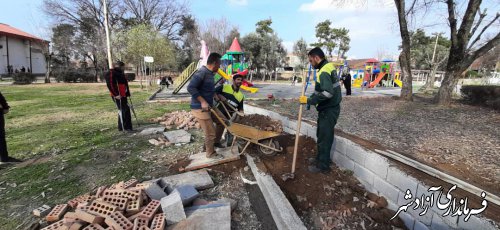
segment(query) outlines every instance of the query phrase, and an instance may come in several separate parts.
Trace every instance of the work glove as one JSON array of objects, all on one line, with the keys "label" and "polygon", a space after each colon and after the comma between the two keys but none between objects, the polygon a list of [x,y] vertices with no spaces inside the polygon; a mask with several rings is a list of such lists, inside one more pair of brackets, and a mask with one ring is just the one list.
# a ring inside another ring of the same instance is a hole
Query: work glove
[{"label": "work glove", "polygon": [[299,98],[299,102],[302,104],[307,104],[307,99],[309,99],[305,96],[300,96]]}]

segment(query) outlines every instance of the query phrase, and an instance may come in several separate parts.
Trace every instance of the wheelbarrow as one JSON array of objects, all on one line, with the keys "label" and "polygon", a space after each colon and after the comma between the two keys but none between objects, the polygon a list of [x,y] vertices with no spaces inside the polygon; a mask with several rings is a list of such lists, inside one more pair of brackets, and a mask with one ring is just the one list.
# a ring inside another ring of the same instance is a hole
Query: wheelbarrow
[{"label": "wheelbarrow", "polygon": [[270,131],[266,131],[258,129],[257,128],[241,124],[231,122],[225,118],[218,109],[215,107],[210,110],[215,116],[220,123],[224,126],[229,133],[233,135],[233,138],[231,146],[231,152],[235,153],[233,150],[236,143],[239,145],[243,146],[241,151],[238,150],[238,154],[243,154],[250,144],[258,145],[258,151],[264,155],[271,156],[283,151],[283,148],[279,145],[278,141],[272,139],[282,134]]}]

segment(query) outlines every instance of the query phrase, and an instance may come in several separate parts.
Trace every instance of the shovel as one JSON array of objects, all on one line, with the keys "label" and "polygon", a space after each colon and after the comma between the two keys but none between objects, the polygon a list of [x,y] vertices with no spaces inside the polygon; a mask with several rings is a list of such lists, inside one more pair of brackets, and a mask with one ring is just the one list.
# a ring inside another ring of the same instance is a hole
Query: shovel
[{"label": "shovel", "polygon": [[[295,139],[294,150],[291,173],[286,173],[282,175],[283,182],[284,181],[286,181],[290,179],[294,179],[295,175],[296,159],[300,134],[301,124],[302,118],[303,104],[300,104],[298,117],[297,124],[296,135]],[[307,80],[303,79],[302,84],[302,89],[301,96],[304,96],[306,87],[306,81]]]}]

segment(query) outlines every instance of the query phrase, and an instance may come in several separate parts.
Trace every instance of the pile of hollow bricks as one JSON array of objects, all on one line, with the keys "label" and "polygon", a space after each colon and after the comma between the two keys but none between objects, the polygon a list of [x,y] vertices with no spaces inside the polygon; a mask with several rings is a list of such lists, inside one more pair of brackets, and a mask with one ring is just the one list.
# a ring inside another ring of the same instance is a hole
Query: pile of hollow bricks
[{"label": "pile of hollow bricks", "polygon": [[[191,209],[195,208],[208,209],[221,206],[210,206],[210,202],[198,198],[199,194],[196,188],[204,189],[214,186],[210,178],[208,185],[203,187],[192,185],[171,185],[163,178],[141,183],[134,179],[124,182],[120,182],[109,187],[104,186],[100,187],[94,193],[81,195],[63,204],[56,205],[52,210],[45,205],[35,210],[34,215],[41,216],[48,212],[45,218],[49,225],[41,230],[101,230],[105,229],[112,230],[161,230],[166,229],[167,225],[172,225],[184,221],[183,225],[189,225],[189,212],[183,208]],[[230,210],[227,222],[230,227]],[[221,201],[215,201],[211,203],[221,204]]]},{"label": "pile of hollow bricks", "polygon": [[164,114],[162,117],[160,117],[152,119],[153,122],[159,123],[164,126],[168,129],[173,129],[171,128],[188,130],[191,129],[199,129],[201,128],[200,124],[196,121],[195,117],[188,111],[175,111],[173,112]]}]

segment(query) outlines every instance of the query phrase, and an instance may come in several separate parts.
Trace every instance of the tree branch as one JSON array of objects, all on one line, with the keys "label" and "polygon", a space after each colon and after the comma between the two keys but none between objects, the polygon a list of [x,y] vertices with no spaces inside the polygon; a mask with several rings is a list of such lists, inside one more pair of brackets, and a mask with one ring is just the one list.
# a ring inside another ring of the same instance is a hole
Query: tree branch
[{"label": "tree branch", "polygon": [[477,23],[472,30],[469,35],[470,37],[475,34],[476,31],[479,27],[482,22],[483,19],[485,18],[487,9],[484,9],[483,13],[480,12],[480,9],[478,10],[479,14],[479,19]]},{"label": "tree branch", "polygon": [[472,26],[474,22],[474,18],[476,15],[478,11],[479,7],[481,3],[481,0],[469,0],[469,3],[465,12],[463,16],[462,21],[460,27],[458,31],[458,35],[457,37],[459,41],[457,44],[457,48],[462,52],[466,50],[468,42],[469,42],[470,38],[471,38],[469,33],[470,33]]},{"label": "tree branch", "polygon": [[485,44],[480,48],[467,57],[468,61],[471,63],[479,57],[484,55],[485,54],[490,50],[500,44],[500,32],[498,32],[496,36]]},{"label": "tree branch", "polygon": [[468,49],[469,50],[471,50],[475,44],[479,41],[482,35],[500,16],[500,12],[499,14],[498,12],[494,19],[485,26],[481,31],[476,38],[470,45]]},{"label": "tree branch", "polygon": [[450,37],[452,45],[453,48],[457,42],[457,22],[455,14],[455,10],[454,1],[452,0],[448,0],[446,1],[448,8],[448,12],[449,16],[448,18],[450,25],[450,30],[451,32]]}]

